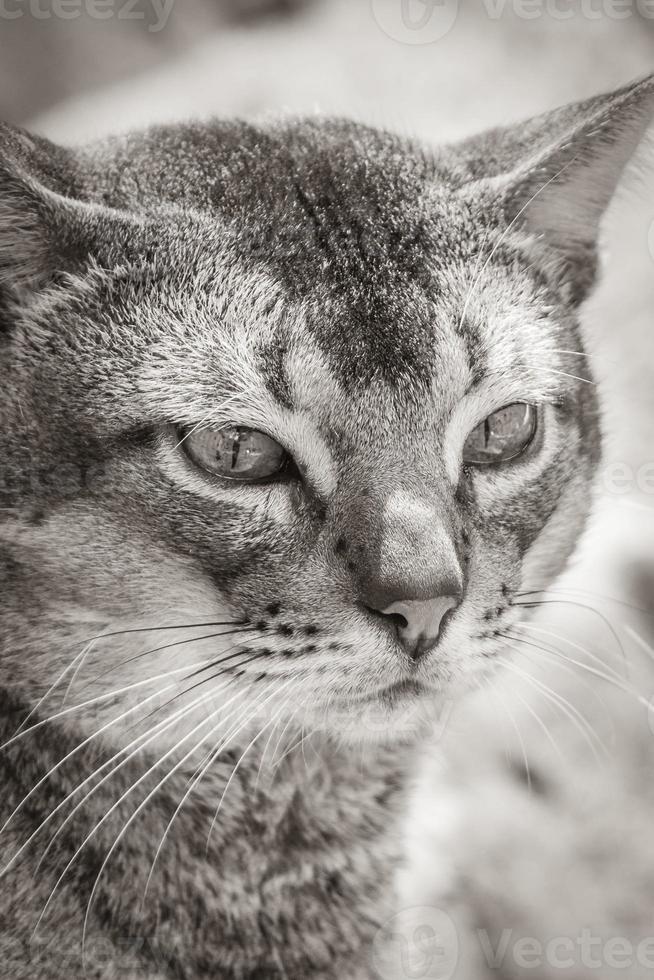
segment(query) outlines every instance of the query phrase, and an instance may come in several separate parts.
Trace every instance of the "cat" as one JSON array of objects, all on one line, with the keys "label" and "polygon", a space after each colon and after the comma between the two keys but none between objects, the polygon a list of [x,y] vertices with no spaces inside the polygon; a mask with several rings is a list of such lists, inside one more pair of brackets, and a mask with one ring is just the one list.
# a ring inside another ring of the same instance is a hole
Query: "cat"
[{"label": "cat", "polygon": [[531,614],[516,598],[547,586],[565,566],[587,518],[601,447],[598,398],[579,328],[579,309],[596,282],[599,221],[654,112],[654,79],[438,151],[347,120],[311,118],[256,125],[236,121],[161,127],[71,150],[9,127],[3,128],[0,191],[0,457],[3,462],[0,536],[2,743],[2,946],[6,975],[15,978],[103,977],[369,978],[373,943],[393,907],[393,878],[402,856],[400,827],[417,751],[446,704],[494,668],[506,630]]}]

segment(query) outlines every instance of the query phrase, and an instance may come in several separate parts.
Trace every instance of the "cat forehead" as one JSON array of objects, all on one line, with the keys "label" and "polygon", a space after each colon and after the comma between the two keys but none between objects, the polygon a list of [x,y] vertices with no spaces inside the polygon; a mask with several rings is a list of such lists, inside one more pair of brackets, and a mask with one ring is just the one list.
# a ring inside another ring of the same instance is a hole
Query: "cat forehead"
[{"label": "cat forehead", "polygon": [[[97,144],[88,150],[85,158],[92,171],[97,162],[109,183],[118,175],[123,193],[144,200],[186,200],[202,207],[213,204],[226,211],[242,212],[245,207],[252,217],[264,202],[275,210],[281,205],[284,211],[305,192],[315,195],[338,196],[340,209],[366,210],[367,205],[411,198],[419,184],[439,174],[438,156],[424,146],[390,133],[343,119],[294,119],[262,126],[231,120],[166,126]],[[103,177],[99,169],[93,176],[94,186]]]},{"label": "cat forehead", "polygon": [[[304,329],[321,350],[337,379],[347,387],[382,378],[392,384],[408,377],[429,386],[443,356],[443,344],[453,339],[448,328],[458,316],[460,333],[468,343],[470,357],[480,357],[479,324],[463,312],[475,268],[489,237],[481,209],[457,194],[455,179],[441,169],[434,155],[391,134],[350,123],[329,120],[299,122],[266,129],[238,123],[167,128],[144,140],[137,153],[131,146],[129,166],[118,155],[121,192],[139,196],[141,205],[156,207],[167,200],[178,208],[189,207],[216,223],[216,247],[229,243],[230,260],[242,271],[241,279],[260,292],[262,282],[270,281],[282,290],[290,307],[302,309]],[[281,325],[268,346],[270,374],[282,367],[280,353],[287,341],[287,329]]]}]

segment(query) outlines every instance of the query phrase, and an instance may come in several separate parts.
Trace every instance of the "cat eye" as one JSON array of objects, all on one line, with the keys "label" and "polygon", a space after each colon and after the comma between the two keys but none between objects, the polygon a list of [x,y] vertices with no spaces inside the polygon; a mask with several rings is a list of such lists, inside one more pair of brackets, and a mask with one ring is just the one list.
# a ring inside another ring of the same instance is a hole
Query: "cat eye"
[{"label": "cat eye", "polygon": [[471,432],[464,446],[463,457],[465,463],[480,466],[507,462],[521,455],[532,442],[537,428],[537,411],[534,406],[524,403],[514,403],[500,409],[489,416]]},{"label": "cat eye", "polygon": [[208,427],[188,430],[183,436],[181,444],[187,455],[196,466],[210,473],[225,479],[244,482],[265,481],[279,474],[289,462],[289,456],[279,444],[262,432],[245,427],[232,426],[219,428]]}]

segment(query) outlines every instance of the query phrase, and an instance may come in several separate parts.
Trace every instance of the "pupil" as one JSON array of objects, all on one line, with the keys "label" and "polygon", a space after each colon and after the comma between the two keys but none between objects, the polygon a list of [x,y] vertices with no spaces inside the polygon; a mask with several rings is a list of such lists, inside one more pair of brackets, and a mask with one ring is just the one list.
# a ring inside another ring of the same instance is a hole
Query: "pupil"
[{"label": "pupil", "polygon": [[238,459],[240,451],[240,433],[235,432],[232,438],[231,457],[231,470],[237,470]]}]

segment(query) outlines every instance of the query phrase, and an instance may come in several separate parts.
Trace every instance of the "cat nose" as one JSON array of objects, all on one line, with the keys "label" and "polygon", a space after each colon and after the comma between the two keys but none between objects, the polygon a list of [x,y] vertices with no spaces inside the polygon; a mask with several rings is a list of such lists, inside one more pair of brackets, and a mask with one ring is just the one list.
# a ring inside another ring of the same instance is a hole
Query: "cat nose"
[{"label": "cat nose", "polygon": [[464,573],[455,542],[454,525],[445,505],[432,502],[401,486],[384,497],[378,489],[358,499],[349,506],[342,545],[351,555],[348,567],[353,574],[359,604],[394,629],[396,636],[411,659],[417,661],[436,645],[453,610],[463,601]]},{"label": "cat nose", "polygon": [[461,589],[457,586],[451,586],[448,591],[452,593],[424,600],[402,600],[394,602],[384,608],[377,611],[383,616],[393,621],[400,641],[411,659],[416,662],[432,650],[439,642],[445,625],[461,602],[462,598]]}]

